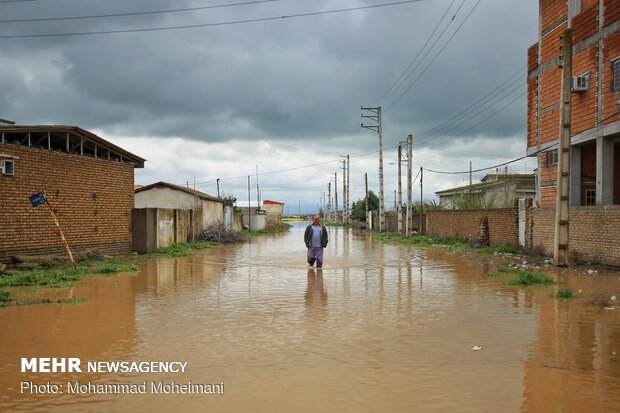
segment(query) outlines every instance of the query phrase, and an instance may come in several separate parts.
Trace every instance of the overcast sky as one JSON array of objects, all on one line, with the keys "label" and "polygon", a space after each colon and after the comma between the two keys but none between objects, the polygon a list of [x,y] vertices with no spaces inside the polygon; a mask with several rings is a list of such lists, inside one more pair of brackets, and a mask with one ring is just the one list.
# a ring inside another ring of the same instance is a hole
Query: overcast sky
[{"label": "overcast sky", "polygon": [[[144,169],[136,169],[135,183],[144,185],[159,181],[193,186],[202,191],[217,195],[216,178],[223,194],[247,200],[247,175],[251,175],[252,200],[256,198],[256,170],[263,198],[287,203],[290,212],[315,209],[337,171],[340,207],[342,203],[342,176],[340,155],[350,155],[351,201],[363,198],[364,173],[368,173],[370,189],[378,193],[378,135],[359,124],[373,125],[373,121],[361,118],[360,106],[382,106],[386,209],[392,209],[397,172],[395,145],[414,134],[414,177],[421,167],[442,171],[463,171],[491,166],[523,156],[526,148],[525,84],[527,48],[537,41],[538,0],[423,0],[370,8],[363,7],[392,3],[398,0],[279,0],[269,1],[227,0],[1,0],[0,9],[0,117],[21,124],[57,124],[81,126],[147,160]],[[468,183],[468,175],[444,175],[424,171],[424,198],[433,200],[435,191]],[[510,172],[531,172],[535,165],[534,158],[509,165]],[[54,20],[49,19],[102,15],[117,16]],[[478,180],[491,170],[474,174],[474,181]],[[418,181],[413,190],[419,199]]]}]

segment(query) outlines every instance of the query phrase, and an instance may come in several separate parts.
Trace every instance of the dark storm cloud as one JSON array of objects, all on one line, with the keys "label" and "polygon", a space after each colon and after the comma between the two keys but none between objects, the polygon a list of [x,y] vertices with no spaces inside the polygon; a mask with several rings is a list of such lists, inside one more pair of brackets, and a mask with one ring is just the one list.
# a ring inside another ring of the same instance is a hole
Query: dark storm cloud
[{"label": "dark storm cloud", "polygon": [[[0,116],[24,123],[67,123],[128,136],[178,137],[206,141],[271,139],[292,142],[310,140],[326,145],[343,141],[355,131],[361,105],[387,104],[384,126],[387,144],[402,139],[409,133],[426,130],[446,121],[525,65],[526,49],[536,39],[537,1],[484,1],[420,80],[396,103],[375,101],[401,73],[422,46],[450,1],[429,1],[357,12],[249,24],[175,31],[25,39],[0,39],[0,83]],[[266,4],[188,13],[42,23],[4,24],[0,34],[72,32],[196,24],[290,14],[372,4],[380,1],[329,1],[296,2],[283,1]],[[214,3],[155,1],[59,1],[53,3],[42,1],[2,5],[4,19],[29,17],[68,16],[201,6]],[[524,99],[458,139],[480,135],[511,138],[525,128]],[[451,26],[455,28],[476,2],[467,0]],[[373,139],[358,138],[353,141],[361,150],[375,148]],[[469,127],[464,125],[439,138],[447,141]],[[444,42],[442,40],[419,67],[423,69]]]}]

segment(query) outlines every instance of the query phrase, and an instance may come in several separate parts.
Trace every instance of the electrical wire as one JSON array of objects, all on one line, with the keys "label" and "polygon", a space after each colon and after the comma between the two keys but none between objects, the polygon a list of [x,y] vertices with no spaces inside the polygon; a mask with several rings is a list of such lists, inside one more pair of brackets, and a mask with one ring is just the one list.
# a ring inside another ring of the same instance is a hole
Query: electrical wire
[{"label": "electrical wire", "polygon": [[148,15],[174,13],[192,11],[211,9],[220,8],[224,8],[272,2],[283,1],[281,0],[255,0],[243,2],[206,6],[186,8],[163,10],[132,12],[110,14],[90,15],[83,16],[61,17],[35,18],[25,19],[18,19],[0,20],[0,23],[13,23],[34,22],[59,21],[74,20],[91,19],[106,18],[132,16]]},{"label": "electrical wire", "polygon": [[[388,91],[389,92],[393,91],[392,90],[401,80],[413,65],[434,35],[448,13],[452,6],[456,0],[452,0],[450,4],[441,17],[439,21],[432,32],[427,39],[423,46],[416,55],[411,61],[407,67],[401,74],[397,80],[385,91],[374,101],[379,102],[385,97],[389,97]],[[455,19],[453,17],[451,21]]]},{"label": "electrical wire", "polygon": [[482,0],[478,0],[477,2],[464,19],[452,35],[446,42],[443,46],[439,51],[427,65],[424,69],[412,83],[393,101],[387,105],[384,113],[388,111],[392,107],[411,89],[426,72],[447,46],[467,21],[476,9]]},{"label": "electrical wire", "polygon": [[492,166],[469,171],[461,171],[457,172],[453,171],[441,171],[425,168],[423,168],[424,170],[432,173],[448,175],[457,175],[466,174],[484,171],[497,168],[503,166],[522,160],[526,158],[531,157],[540,153],[548,151],[558,145],[558,143],[554,144],[529,155],[525,155],[521,157],[502,163]]},{"label": "electrical wire", "polygon": [[323,15],[380,8],[419,2],[425,0],[401,0],[401,1],[354,7],[293,14],[269,17],[229,21],[212,23],[172,26],[163,26],[150,28],[134,29],[105,30],[86,32],[74,32],[56,33],[34,34],[8,35],[0,35],[0,39],[29,38],[56,37],[79,36],[111,34],[147,32],[202,28],[244,24],[298,18]]}]

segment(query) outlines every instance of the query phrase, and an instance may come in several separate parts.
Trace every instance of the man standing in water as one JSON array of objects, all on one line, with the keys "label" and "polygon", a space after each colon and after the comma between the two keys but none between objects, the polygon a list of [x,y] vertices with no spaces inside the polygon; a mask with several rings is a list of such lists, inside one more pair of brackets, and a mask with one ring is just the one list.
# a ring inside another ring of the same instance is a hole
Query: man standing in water
[{"label": "man standing in water", "polygon": [[317,268],[322,268],[323,260],[323,249],[328,245],[328,237],[326,227],[320,224],[320,218],[318,214],[313,217],[313,223],[307,226],[304,235],[304,241],[308,249],[307,254],[307,261],[310,267],[312,267],[316,260]]}]

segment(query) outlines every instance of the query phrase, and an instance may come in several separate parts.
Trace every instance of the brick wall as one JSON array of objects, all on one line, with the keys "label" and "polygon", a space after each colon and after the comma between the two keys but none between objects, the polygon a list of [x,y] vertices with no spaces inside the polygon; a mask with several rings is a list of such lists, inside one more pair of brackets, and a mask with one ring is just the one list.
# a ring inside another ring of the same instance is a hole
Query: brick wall
[{"label": "brick wall", "polygon": [[33,208],[29,202],[29,196],[40,191],[45,191],[57,214],[61,226],[71,248],[75,252],[91,249],[97,249],[106,254],[118,254],[131,252],[132,237],[131,226],[131,213],[134,202],[134,169],[132,165],[39,149],[0,144],[0,153],[15,156],[15,177],[0,176],[0,262],[8,262],[12,255],[67,254],[46,205]]},{"label": "brick wall", "polygon": [[[613,206],[600,207],[575,207],[570,209],[569,254],[572,260],[587,261],[609,265],[620,266],[620,219],[620,206]],[[526,246],[541,249],[548,256],[553,256],[555,210],[550,208],[535,208],[527,211],[526,218]]]},{"label": "brick wall", "polygon": [[518,212],[517,208],[507,208],[505,209],[483,210],[461,210],[439,211],[428,211],[426,215],[426,233],[429,235],[446,237],[451,236],[469,240],[474,242],[478,236],[480,221],[484,216],[488,216],[490,242],[491,246],[495,246],[505,244],[518,245]]}]

